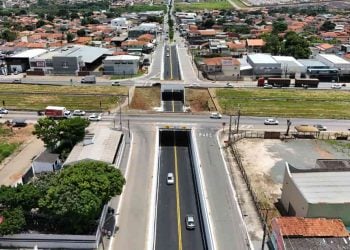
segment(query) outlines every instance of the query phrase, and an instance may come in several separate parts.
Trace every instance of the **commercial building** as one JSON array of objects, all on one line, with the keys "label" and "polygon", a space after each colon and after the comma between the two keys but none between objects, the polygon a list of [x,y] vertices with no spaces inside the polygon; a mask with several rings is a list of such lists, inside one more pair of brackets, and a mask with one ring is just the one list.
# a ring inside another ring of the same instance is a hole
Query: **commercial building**
[{"label": "commercial building", "polygon": [[322,168],[316,168],[304,170],[298,169],[287,163],[284,175],[283,185],[282,189],[281,202],[288,215],[293,216],[313,218],[334,218],[341,219],[346,226],[350,226],[350,194],[350,160],[322,160]]},{"label": "commercial building", "polygon": [[339,70],[339,75],[350,75],[350,62],[334,54],[318,54],[316,57],[318,60],[331,68],[335,68]]},{"label": "commercial building", "polygon": [[129,30],[131,27],[131,23],[132,25],[131,21],[127,20],[127,18],[123,17],[117,17],[119,18],[115,18],[111,20],[111,27],[117,29],[118,31],[125,30]]},{"label": "commercial building", "polygon": [[346,229],[342,221],[338,219],[312,218],[289,217],[281,217],[277,218],[274,218],[271,223],[272,230],[271,241],[274,250],[280,250],[313,249],[348,249],[350,245],[349,233]]},{"label": "commercial building", "polygon": [[256,76],[281,76],[282,72],[281,63],[277,62],[271,55],[267,54],[252,54],[247,56],[247,61],[252,67],[253,68],[252,73]]},{"label": "commercial building", "polygon": [[339,70],[336,68],[332,68],[327,65],[326,64],[315,59],[298,59],[297,61],[303,65],[307,75],[311,78],[328,79],[337,79],[338,77]]},{"label": "commercial building", "polygon": [[108,55],[112,55],[112,52],[107,49],[89,46],[79,45],[71,45],[65,47],[50,51],[30,59],[30,65],[31,71],[38,72],[50,73],[59,74],[78,74],[81,72],[87,72],[95,70],[99,66],[101,65],[103,59]]},{"label": "commercial building", "polygon": [[159,24],[157,23],[143,23],[139,25],[139,26],[131,28],[128,33],[129,39],[135,39],[144,34],[150,34],[156,36],[159,29]]},{"label": "commercial building", "polygon": [[140,66],[140,57],[138,56],[124,55],[120,55],[116,56],[107,56],[103,62],[104,68],[104,73],[110,75],[133,75],[137,74]]},{"label": "commercial building", "polygon": [[7,72],[10,73],[19,73],[26,72],[30,67],[30,61],[31,59],[46,53],[48,51],[45,49],[29,49],[10,56],[5,57],[5,63],[7,66]]},{"label": "commercial building", "polygon": [[281,64],[282,71],[282,75],[286,77],[292,76],[293,77],[299,77],[304,73],[305,75],[306,71],[306,70],[304,66],[293,57],[289,56],[273,56],[273,60],[274,59],[279,63]]}]

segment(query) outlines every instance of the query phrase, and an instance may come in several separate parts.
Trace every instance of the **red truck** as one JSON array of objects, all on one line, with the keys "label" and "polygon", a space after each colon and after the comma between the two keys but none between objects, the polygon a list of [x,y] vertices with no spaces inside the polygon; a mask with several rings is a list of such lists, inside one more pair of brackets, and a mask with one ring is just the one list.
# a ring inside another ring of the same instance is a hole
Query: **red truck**
[{"label": "red truck", "polygon": [[70,113],[70,111],[66,110],[66,108],[65,107],[53,106],[47,106],[45,110],[45,115],[48,117],[56,119],[64,119],[69,117]]}]

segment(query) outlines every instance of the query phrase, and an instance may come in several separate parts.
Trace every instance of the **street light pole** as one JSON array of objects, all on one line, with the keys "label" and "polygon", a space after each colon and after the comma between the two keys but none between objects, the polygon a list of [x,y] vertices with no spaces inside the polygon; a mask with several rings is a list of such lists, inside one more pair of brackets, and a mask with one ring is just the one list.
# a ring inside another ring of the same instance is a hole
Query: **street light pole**
[{"label": "street light pole", "polygon": [[238,110],[237,123],[237,128],[236,132],[238,135],[239,130],[240,116],[241,115],[240,110],[240,106]]}]

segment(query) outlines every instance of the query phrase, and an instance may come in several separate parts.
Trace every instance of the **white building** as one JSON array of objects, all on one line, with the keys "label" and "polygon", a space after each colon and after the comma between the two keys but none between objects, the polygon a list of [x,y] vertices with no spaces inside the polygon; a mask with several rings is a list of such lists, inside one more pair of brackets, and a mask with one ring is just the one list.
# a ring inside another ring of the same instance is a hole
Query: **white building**
[{"label": "white building", "polygon": [[264,54],[258,53],[256,54],[249,54],[247,57],[247,62],[252,66],[253,70],[253,74],[257,76],[280,76],[282,72],[281,63],[277,62],[271,55],[267,54]]},{"label": "white building", "polygon": [[332,54],[318,54],[316,57],[319,61],[325,64],[331,68],[335,68],[339,70],[340,75],[346,75],[350,74],[350,62],[336,55]]},{"label": "white building", "polygon": [[281,63],[282,72],[282,76],[283,75],[287,77],[289,75],[295,75],[295,77],[300,77],[301,73],[306,73],[306,70],[304,66],[293,57],[289,56],[273,56],[274,59],[279,63]]},{"label": "white building", "polygon": [[140,62],[140,57],[138,56],[126,55],[120,55],[116,56],[110,56],[106,57],[103,61],[104,67],[104,72],[105,74],[116,75],[134,75],[138,73]]},{"label": "white building", "polygon": [[127,18],[123,17],[117,17],[119,18],[112,19],[111,22],[111,26],[112,28],[116,28],[118,30],[129,30],[127,29],[131,28],[131,23],[132,25],[131,21],[127,20]]},{"label": "white building", "polygon": [[32,169],[34,174],[44,173],[45,172],[53,172],[59,170],[61,166],[61,162],[59,158],[59,154],[50,153],[48,150],[46,150],[43,152],[33,160],[32,165]]}]

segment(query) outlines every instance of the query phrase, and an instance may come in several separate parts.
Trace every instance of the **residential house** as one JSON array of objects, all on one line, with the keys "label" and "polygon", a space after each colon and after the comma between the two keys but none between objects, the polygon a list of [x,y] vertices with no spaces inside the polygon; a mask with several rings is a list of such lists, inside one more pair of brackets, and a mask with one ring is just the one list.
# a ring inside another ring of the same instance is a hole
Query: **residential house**
[{"label": "residential house", "polygon": [[246,42],[247,49],[248,53],[261,53],[262,51],[263,46],[265,46],[265,41],[264,43],[263,39],[247,39]]},{"label": "residential house", "polygon": [[291,217],[279,217],[273,219],[271,223],[272,231],[271,238],[271,242],[274,250],[283,250],[306,249],[348,249],[350,244],[349,233],[341,220],[337,219],[313,218]]},{"label": "residential house", "polygon": [[246,54],[247,54],[246,43],[245,41],[235,40],[226,43],[228,47],[231,52],[231,55],[234,57],[241,57]]},{"label": "residential house", "polygon": [[51,172],[55,172],[61,168],[61,161],[59,157],[59,154],[52,153],[46,149],[45,151],[44,151],[33,160],[32,165],[32,169],[35,175],[36,174]]},{"label": "residential house", "polygon": [[209,39],[209,52],[212,54],[224,54],[229,55],[230,52],[225,40],[217,39]]},{"label": "residential house", "polygon": [[201,70],[206,73],[206,74],[209,79],[216,80],[235,80],[239,78],[240,76],[240,63],[236,58],[228,57],[215,57],[213,58],[203,58],[202,63],[200,66]]}]

